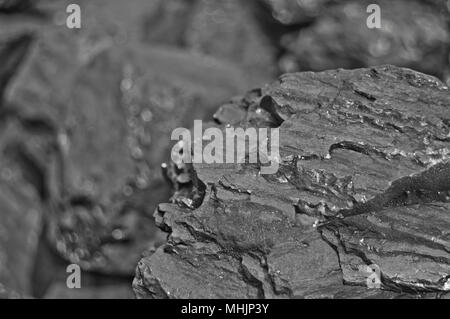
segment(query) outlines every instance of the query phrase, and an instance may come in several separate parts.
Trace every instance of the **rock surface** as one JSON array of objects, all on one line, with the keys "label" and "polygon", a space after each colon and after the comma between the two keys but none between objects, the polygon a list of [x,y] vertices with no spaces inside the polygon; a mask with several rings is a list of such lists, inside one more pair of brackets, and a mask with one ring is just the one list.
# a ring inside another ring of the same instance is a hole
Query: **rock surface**
[{"label": "rock surface", "polygon": [[[388,65],[364,69],[286,74],[274,83],[223,106],[214,117],[219,124],[246,127],[280,127],[280,168],[276,175],[260,175],[260,165],[193,164],[191,183],[179,186],[187,189],[175,195],[172,204],[160,204],[154,215],[160,227],[170,233],[167,243],[150,256],[142,259],[137,267],[134,287],[137,298],[285,298],[398,297],[405,294],[409,297],[440,297],[450,290],[449,216],[450,192],[450,90],[435,77]],[[375,265],[380,269],[381,289],[367,289],[368,267]],[[200,194],[201,198],[190,207],[182,204]]]}]

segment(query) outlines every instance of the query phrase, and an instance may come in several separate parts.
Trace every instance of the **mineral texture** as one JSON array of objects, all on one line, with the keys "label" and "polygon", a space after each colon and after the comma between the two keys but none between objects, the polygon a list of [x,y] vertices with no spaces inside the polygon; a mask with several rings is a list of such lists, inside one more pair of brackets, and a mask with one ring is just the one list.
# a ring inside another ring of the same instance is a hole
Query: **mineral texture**
[{"label": "mineral texture", "polygon": [[[190,182],[178,186],[172,203],[160,204],[155,213],[157,225],[169,233],[168,242],[138,263],[134,285],[137,298],[259,298],[430,297],[443,297],[450,289],[450,90],[436,78],[407,69],[386,65],[367,69],[335,70],[318,73],[307,72],[282,75],[275,83],[253,91],[221,107],[214,117],[218,127],[278,127],[280,131],[280,168],[274,175],[260,175],[261,164],[194,164],[189,170]],[[378,268],[379,289],[368,289],[373,270]],[[175,171],[171,176],[176,185]]]}]

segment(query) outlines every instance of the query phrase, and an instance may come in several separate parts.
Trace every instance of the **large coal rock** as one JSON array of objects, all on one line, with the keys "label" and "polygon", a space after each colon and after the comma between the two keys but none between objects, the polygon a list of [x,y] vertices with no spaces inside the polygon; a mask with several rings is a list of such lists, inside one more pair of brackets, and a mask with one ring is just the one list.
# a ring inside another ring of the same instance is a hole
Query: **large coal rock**
[{"label": "large coal rock", "polygon": [[[167,243],[139,262],[134,283],[137,298],[236,298],[395,297],[403,295],[411,297],[440,297],[450,290],[449,218],[450,190],[450,90],[436,78],[407,69],[387,65],[368,69],[336,70],[317,73],[308,72],[283,75],[278,81],[259,90],[255,90],[221,107],[215,116],[215,121],[225,126],[254,127],[280,127],[280,156],[278,173],[271,175],[261,175],[261,164],[194,164],[189,170],[191,183],[178,185],[172,204],[160,204],[155,214],[158,225],[170,234]],[[379,269],[380,289],[366,289],[374,267]],[[177,181],[176,171],[171,175],[175,185]]]}]

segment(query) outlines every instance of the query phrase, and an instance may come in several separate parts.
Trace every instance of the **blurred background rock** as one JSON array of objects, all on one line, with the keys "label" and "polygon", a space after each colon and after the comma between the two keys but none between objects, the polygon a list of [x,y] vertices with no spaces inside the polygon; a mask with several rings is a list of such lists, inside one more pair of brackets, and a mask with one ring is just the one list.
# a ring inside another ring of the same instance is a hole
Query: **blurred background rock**
[{"label": "blurred background rock", "polygon": [[[338,68],[355,68],[390,63],[434,75],[450,83],[450,52],[449,9],[445,0],[376,1],[381,7],[382,29],[370,29],[366,27],[367,5],[375,1],[348,0],[140,0],[54,1],[0,0],[0,297],[97,298],[132,298],[131,283],[136,265],[142,253],[153,250],[165,240],[165,235],[155,227],[152,215],[157,203],[168,201],[171,191],[162,174],[160,166],[168,158],[171,145],[170,134],[175,127],[190,127],[195,119],[209,118],[219,106],[234,96],[271,81],[284,72],[315,71]],[[82,27],[78,30],[66,28],[66,8],[69,3],[79,3],[82,11]],[[73,262],[82,267],[82,289],[66,288],[66,266]]]}]

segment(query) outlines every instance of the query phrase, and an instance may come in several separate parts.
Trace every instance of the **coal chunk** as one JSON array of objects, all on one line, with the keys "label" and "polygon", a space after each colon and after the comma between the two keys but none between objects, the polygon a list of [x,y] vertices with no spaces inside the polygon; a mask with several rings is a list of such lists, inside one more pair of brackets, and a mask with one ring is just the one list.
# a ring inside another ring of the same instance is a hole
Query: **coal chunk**
[{"label": "coal chunk", "polygon": [[[261,164],[193,164],[191,192],[203,195],[202,200],[192,206],[186,205],[191,194],[180,191],[171,204],[160,204],[155,213],[157,224],[169,234],[167,243],[139,262],[133,284],[137,298],[282,298],[401,297],[439,297],[448,293],[450,276],[447,220],[449,209],[450,94],[447,86],[434,77],[399,67],[385,65],[368,69],[336,70],[316,73],[310,72],[283,75],[275,83],[253,91],[223,106],[214,116],[219,127],[280,127],[280,168],[274,175],[260,175]],[[380,270],[380,289],[367,289],[367,267],[375,264]]]}]

